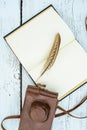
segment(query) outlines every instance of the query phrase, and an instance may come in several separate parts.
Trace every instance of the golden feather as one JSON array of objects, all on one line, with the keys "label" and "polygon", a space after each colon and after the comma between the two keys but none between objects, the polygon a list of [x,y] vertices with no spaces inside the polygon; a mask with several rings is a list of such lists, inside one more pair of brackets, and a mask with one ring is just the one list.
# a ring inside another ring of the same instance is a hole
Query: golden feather
[{"label": "golden feather", "polygon": [[37,80],[49,69],[52,67],[57,57],[60,45],[61,39],[60,34],[58,33],[55,38],[55,40],[52,47],[50,52],[45,63],[42,71],[40,75]]}]

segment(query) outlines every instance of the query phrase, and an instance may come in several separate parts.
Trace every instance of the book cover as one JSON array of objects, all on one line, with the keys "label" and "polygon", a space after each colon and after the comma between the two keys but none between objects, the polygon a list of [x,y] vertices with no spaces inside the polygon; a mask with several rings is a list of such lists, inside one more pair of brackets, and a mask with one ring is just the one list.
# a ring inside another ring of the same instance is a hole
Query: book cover
[{"label": "book cover", "polygon": [[[5,39],[15,54],[26,70],[35,82],[38,83],[46,84],[46,89],[59,93],[59,99],[63,98],[72,92],[83,84],[87,82],[87,54],[77,41],[76,41],[74,36],[71,30],[70,29],[62,19],[57,12],[52,6],[50,6],[44,10],[21,26],[6,36],[5,35]],[[60,33],[61,41],[60,46],[57,58],[56,58],[55,62],[52,67],[45,72],[40,78],[38,78],[48,57],[50,51],[53,45],[55,38],[56,34]]]}]

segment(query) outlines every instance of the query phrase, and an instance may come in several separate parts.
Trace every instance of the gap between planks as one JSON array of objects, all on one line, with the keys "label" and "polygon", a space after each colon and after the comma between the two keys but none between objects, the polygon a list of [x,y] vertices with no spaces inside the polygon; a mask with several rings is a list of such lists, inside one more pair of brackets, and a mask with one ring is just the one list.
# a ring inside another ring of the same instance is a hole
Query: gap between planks
[{"label": "gap between planks", "polygon": [[[22,110],[22,64],[20,62],[20,114]],[[23,2],[24,1],[20,0],[20,27],[22,24],[22,10]]]}]

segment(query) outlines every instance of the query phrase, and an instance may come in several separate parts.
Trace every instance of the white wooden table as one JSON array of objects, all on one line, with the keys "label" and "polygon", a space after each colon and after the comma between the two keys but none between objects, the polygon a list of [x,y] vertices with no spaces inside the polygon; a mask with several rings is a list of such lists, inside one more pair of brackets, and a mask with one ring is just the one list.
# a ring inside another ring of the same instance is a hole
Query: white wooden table
[{"label": "white wooden table", "polygon": [[[87,0],[0,0],[0,122],[6,116],[11,115],[18,114],[21,112],[22,106],[24,100],[24,96],[26,88],[27,85],[31,83],[33,84],[32,80],[30,78],[18,61],[15,56],[7,45],[3,37],[4,36],[20,25],[33,16],[42,10],[46,7],[51,4],[53,4],[53,5],[59,13],[60,15],[63,19],[69,26],[73,32],[77,40],[78,40],[85,50],[87,53],[87,33],[85,29],[85,18],[87,15]],[[65,115],[65,116],[55,119],[53,123],[53,127],[52,130],[77,130],[75,129],[82,130],[87,130],[87,119],[79,120]],[[66,109],[68,109],[72,107],[78,103],[87,93],[87,84],[84,85],[70,95],[64,99],[60,102],[60,105]],[[4,123],[7,130],[18,130],[18,125],[19,121],[15,120],[10,120]],[[87,115],[87,102],[85,102],[82,106],[73,112],[73,114],[80,116],[85,115]]]}]

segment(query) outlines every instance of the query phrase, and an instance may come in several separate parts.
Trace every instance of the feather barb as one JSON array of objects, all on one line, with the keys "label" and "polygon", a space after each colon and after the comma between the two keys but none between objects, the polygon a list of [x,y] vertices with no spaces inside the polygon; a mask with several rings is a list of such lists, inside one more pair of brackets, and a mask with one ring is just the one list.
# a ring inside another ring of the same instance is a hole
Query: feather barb
[{"label": "feather barb", "polygon": [[61,41],[61,38],[59,33],[58,33],[55,38],[55,40],[51,49],[48,56],[46,61],[44,65],[41,73],[37,80],[49,69],[54,65],[56,59],[58,54]]}]

